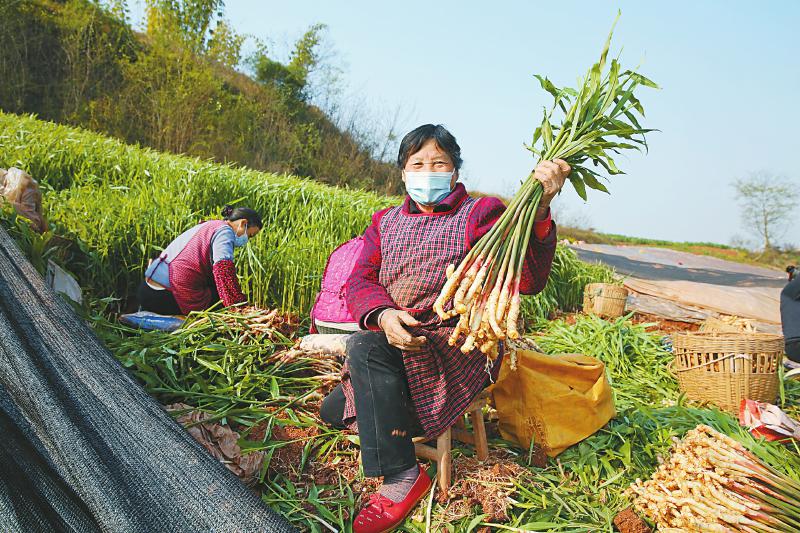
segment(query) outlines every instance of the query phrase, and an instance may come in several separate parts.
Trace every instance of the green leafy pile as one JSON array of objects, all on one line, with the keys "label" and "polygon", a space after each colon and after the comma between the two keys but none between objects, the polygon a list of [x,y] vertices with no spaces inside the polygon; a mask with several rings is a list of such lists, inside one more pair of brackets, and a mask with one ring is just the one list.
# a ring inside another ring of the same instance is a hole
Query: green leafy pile
[{"label": "green leafy pile", "polygon": [[554,321],[547,325],[544,334],[536,337],[536,343],[547,353],[555,354],[566,353],[578,353],[597,358],[606,365],[607,374],[615,394],[615,405],[621,410],[642,405],[647,406],[660,406],[675,402],[679,395],[677,382],[668,370],[668,363],[672,360],[672,356],[663,343],[663,336],[648,331],[654,324],[632,324],[628,316],[608,321],[593,315],[579,315],[574,325],[561,321]]},{"label": "green leafy pile", "polygon": [[[339,362],[305,355],[294,358],[282,357],[289,343],[282,334],[242,338],[248,331],[246,320],[234,313],[212,311],[194,315],[194,325],[176,333],[138,332],[105,320],[100,312],[94,314],[94,327],[115,355],[161,403],[184,403],[211,414],[211,419],[229,423],[242,433],[242,448],[267,452],[259,486],[265,501],[305,529],[322,532],[330,529],[321,522],[340,530],[348,530],[350,511],[357,503],[359,491],[367,482],[359,472],[357,437],[328,428],[318,418],[319,389],[336,378]],[[424,503],[424,514],[430,514],[431,528],[455,532],[470,531],[486,526],[502,531],[613,531],[612,521],[616,513],[631,503],[622,493],[636,478],[647,479],[670,449],[673,437],[680,437],[699,424],[706,424],[742,442],[766,463],[792,479],[800,480],[800,460],[795,450],[773,443],[759,442],[739,426],[734,417],[720,411],[689,406],[681,399],[675,380],[665,368],[671,356],[662,343],[662,333],[648,331],[649,324],[634,324],[625,317],[612,321],[581,315],[572,324],[563,319],[544,323],[533,339],[548,353],[583,353],[603,360],[616,395],[617,417],[599,432],[571,448],[543,468],[532,466],[527,452],[499,438],[490,439],[491,448],[502,448],[532,474],[524,480],[516,480],[507,523],[495,523],[476,505],[469,516],[452,520],[448,503]],[[403,525],[405,531],[424,532],[426,520],[417,515]],[[791,384],[785,392],[786,406],[800,399],[800,387]],[[455,449],[456,455],[474,453],[468,446]],[[292,468],[278,468],[289,459],[294,460]]]}]

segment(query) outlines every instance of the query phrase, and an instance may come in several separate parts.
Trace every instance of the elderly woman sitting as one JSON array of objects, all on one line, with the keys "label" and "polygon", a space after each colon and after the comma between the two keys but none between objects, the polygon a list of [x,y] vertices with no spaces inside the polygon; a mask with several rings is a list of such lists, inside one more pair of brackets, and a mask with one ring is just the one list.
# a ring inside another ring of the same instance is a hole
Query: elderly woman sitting
[{"label": "elderly woman sitting", "polygon": [[[325,398],[321,406],[321,418],[335,427],[357,429],[360,440],[362,465],[366,476],[385,478],[379,493],[372,496],[353,522],[354,533],[386,532],[399,525],[431,486],[431,480],[417,462],[412,435],[437,436],[450,427],[499,370],[499,357],[488,375],[485,356],[477,349],[465,355],[447,343],[455,325],[455,319],[442,322],[431,308],[444,283],[446,266],[459,263],[470,248],[490,229],[504,211],[505,206],[497,197],[472,198],[457,180],[462,161],[456,138],[441,125],[419,126],[402,139],[398,159],[408,196],[402,205],[376,212],[365,234],[365,246],[346,288],[349,309],[365,331],[350,336],[342,382]],[[545,287],[556,245],[556,229],[550,218],[549,203],[562,187],[571,168],[565,161],[542,162],[534,172],[545,189],[525,261],[521,292],[534,295]]]}]

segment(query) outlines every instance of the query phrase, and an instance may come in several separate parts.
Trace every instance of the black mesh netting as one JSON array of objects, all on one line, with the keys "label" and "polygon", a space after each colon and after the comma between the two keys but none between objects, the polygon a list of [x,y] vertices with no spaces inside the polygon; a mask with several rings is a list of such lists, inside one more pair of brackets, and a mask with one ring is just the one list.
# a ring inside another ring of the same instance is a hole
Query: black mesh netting
[{"label": "black mesh netting", "polygon": [[0,532],[76,531],[153,532],[279,532],[295,530],[191,438],[126,372],[79,317],[49,288],[0,227],[0,447]]}]

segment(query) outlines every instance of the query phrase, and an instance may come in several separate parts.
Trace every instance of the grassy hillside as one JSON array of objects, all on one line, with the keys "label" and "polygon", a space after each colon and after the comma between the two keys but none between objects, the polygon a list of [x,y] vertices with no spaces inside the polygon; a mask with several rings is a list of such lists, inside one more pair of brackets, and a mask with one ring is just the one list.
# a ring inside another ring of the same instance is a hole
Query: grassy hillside
[{"label": "grassy hillside", "polygon": [[[179,233],[203,219],[217,218],[222,207],[229,203],[251,206],[262,214],[266,228],[238,255],[238,269],[246,292],[253,301],[306,315],[318,290],[325,261],[335,246],[364,231],[374,210],[399,203],[399,199],[368,192],[331,187],[312,180],[261,172],[131,146],[98,134],[25,117],[0,112],[0,167],[17,166],[26,170],[42,184],[46,214],[56,232],[80,242],[89,263],[72,269],[96,298],[113,294],[126,300],[140,280],[148,258],[153,257]],[[588,282],[611,280],[612,274],[607,268],[584,264],[568,249],[559,247],[549,284],[542,294],[525,302],[528,318],[545,317],[557,308],[574,309],[579,305],[583,287]]]},{"label": "grassy hillside", "polygon": [[[180,3],[155,1],[147,3],[162,10],[150,12],[145,33],[136,33],[119,10],[109,10],[90,0],[29,0],[0,3],[0,33],[5,37],[0,54],[0,110],[16,113],[33,113],[47,120],[79,126],[159,150],[238,164],[261,170],[307,176],[326,183],[394,194],[402,189],[394,166],[375,159],[385,141],[365,125],[349,125],[345,132],[312,103],[308,78],[320,65],[318,49],[323,27],[314,25],[296,44],[289,63],[281,63],[262,50],[252,58],[242,57],[243,39],[213,11],[196,27],[169,10]],[[253,77],[241,73],[249,58],[258,64]],[[106,5],[123,5],[116,2],[102,2]]]}]

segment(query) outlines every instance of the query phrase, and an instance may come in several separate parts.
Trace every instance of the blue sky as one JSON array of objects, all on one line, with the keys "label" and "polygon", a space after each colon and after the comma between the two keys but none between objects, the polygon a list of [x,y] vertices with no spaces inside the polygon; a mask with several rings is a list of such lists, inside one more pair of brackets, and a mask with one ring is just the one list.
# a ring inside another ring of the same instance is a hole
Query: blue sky
[{"label": "blue sky", "polygon": [[[521,144],[528,141],[549,98],[531,75],[540,72],[558,84],[574,84],[596,58],[618,8],[623,11],[612,44],[626,66],[643,65],[640,71],[663,86],[659,91],[643,89],[641,96],[647,112],[646,125],[662,130],[650,136],[650,154],[623,156],[616,163],[628,174],[613,178],[610,196],[594,192],[584,204],[569,186],[565,187],[562,209],[566,218],[582,218],[598,230],[637,236],[678,240],[728,242],[736,235],[745,235],[730,183],[751,171],[766,170],[789,177],[800,187],[800,171],[794,166],[799,149],[800,108],[796,99],[800,81],[800,2],[688,1],[652,2],[635,1],[485,2],[469,1],[341,2],[319,1],[227,0],[225,14],[237,31],[279,43],[292,42],[315,22],[325,23],[349,88],[375,109],[403,108],[402,131],[429,122],[445,124],[458,138],[465,161],[462,175],[469,188],[504,194],[513,192],[535,162]],[[131,1],[134,19],[141,11],[141,0]],[[800,245],[800,235],[786,234],[786,240]]]}]

